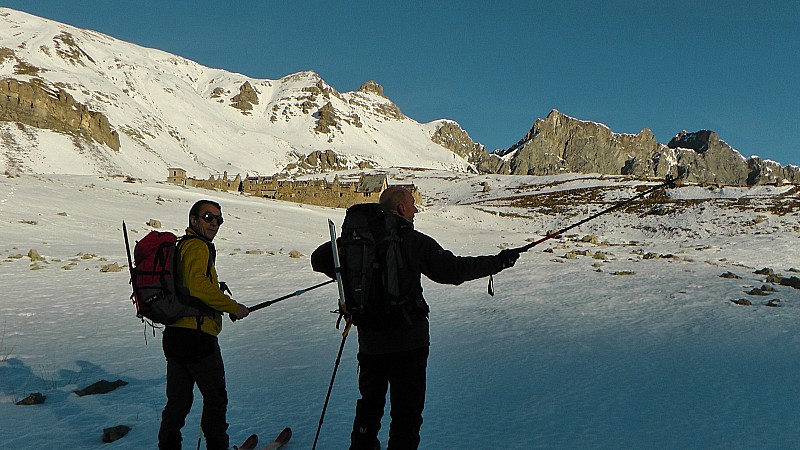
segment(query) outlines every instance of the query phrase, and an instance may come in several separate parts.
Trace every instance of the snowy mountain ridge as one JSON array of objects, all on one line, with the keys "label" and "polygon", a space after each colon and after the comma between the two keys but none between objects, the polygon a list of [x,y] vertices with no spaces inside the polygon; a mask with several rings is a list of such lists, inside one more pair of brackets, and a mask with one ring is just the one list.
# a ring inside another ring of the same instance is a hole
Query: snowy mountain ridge
[{"label": "snowy mountain ridge", "polygon": [[616,133],[600,123],[575,119],[553,109],[545,119],[537,119],[530,131],[508,150],[490,154],[453,120],[442,119],[422,124],[404,115],[375,81],[367,81],[355,92],[338,92],[313,71],[302,71],[273,81],[206,67],[170,53],[125,42],[94,31],[80,29],[6,8],[0,8],[0,168],[5,172],[108,175],[121,174],[147,179],[163,180],[168,168],[179,167],[198,179],[220,174],[269,175],[280,172],[292,175],[352,169],[406,167],[449,170],[455,173],[473,172],[524,175],[550,175],[568,173],[623,175],[649,179],[671,175],[696,184],[740,186],[798,184],[800,168],[753,156],[746,158],[712,131],[680,132],[667,144],[659,143],[647,127],[636,135]]},{"label": "snowy mountain ridge", "polygon": [[411,166],[463,171],[470,167],[464,159],[430,140],[442,121],[421,124],[407,117],[384,95],[379,84],[367,81],[357,92],[339,93],[312,71],[301,72],[276,80],[256,79],[239,74],[206,67],[179,56],[121,41],[94,31],[80,29],[6,8],[0,8],[0,77],[42,88],[53,95],[62,89],[78,103],[104,115],[119,137],[119,152],[92,140],[77,142],[70,136],[18,122],[0,121],[5,169],[37,173],[124,174],[151,179],[163,179],[169,166],[184,167],[191,175],[202,177],[223,172],[260,175],[276,173],[313,152],[331,150],[338,155],[337,168]]}]

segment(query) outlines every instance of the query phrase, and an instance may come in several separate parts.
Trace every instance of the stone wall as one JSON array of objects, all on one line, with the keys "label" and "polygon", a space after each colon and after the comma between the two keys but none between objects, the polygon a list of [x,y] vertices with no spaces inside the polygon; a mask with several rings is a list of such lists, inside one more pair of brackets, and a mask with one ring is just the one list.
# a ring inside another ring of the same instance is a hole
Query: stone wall
[{"label": "stone wall", "polygon": [[112,129],[106,116],[102,113],[90,110],[86,105],[76,102],[72,96],[62,89],[54,90],[36,81],[29,82],[8,78],[0,79],[0,120],[23,123],[34,127],[48,129],[96,141],[118,152],[121,147],[118,132]]}]

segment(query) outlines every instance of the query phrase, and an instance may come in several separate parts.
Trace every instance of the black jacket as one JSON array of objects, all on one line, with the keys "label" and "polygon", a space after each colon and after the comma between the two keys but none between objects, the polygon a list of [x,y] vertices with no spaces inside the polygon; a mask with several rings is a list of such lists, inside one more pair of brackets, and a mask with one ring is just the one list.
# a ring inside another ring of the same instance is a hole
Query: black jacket
[{"label": "black jacket", "polygon": [[[425,276],[436,283],[458,285],[464,282],[495,274],[502,270],[501,260],[495,255],[473,257],[457,256],[450,251],[444,249],[432,238],[414,229],[412,223],[396,215],[400,229],[401,247],[406,267],[399,273],[401,294],[405,298],[417,299],[427,306],[422,294],[421,275]],[[427,317],[422,317],[412,323],[385,330],[363,329],[359,327],[359,351],[366,354],[380,354],[411,350],[429,345],[430,341]],[[335,270],[330,242],[324,242],[312,253],[311,260],[313,270],[335,278]]]}]

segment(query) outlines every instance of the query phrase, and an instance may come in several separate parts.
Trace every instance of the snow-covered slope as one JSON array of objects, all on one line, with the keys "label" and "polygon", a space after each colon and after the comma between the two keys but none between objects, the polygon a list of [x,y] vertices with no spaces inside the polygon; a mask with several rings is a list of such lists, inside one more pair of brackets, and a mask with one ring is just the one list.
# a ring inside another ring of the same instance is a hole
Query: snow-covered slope
[{"label": "snow-covered slope", "polygon": [[[688,448],[787,448],[800,437],[794,418],[800,389],[798,343],[800,291],[753,272],[767,267],[789,279],[800,272],[798,190],[792,187],[702,189],[689,185],[605,215],[525,253],[514,267],[494,277],[495,297],[486,295],[486,278],[448,287],[422,279],[431,308],[432,341],[421,449]],[[131,306],[121,222],[125,220],[133,242],[150,231],[149,219],[160,220],[164,231],[182,232],[190,204],[203,197],[220,201],[226,221],[216,239],[218,271],[240,301],[251,306],[326,280],[311,270],[308,256],[327,236],[326,218],[340,224],[345,211],[145,181],[131,183],[123,177],[23,175],[14,178],[0,175],[0,409],[0,448],[154,449],[164,396],[165,368],[159,334],[145,333]],[[236,445],[254,431],[265,441],[287,425],[295,431],[289,448],[311,448],[341,337],[335,325],[336,288],[330,285],[257,311],[243,321],[225,324],[220,339],[228,377],[230,435]],[[425,205],[415,219],[416,227],[459,255],[491,254],[578,221],[645,188],[632,179],[576,175],[544,177],[454,174],[446,171],[394,170],[391,179],[412,181],[423,191]],[[356,335],[346,345],[320,436],[319,449],[346,448],[357,394]],[[108,394],[79,397],[73,392],[103,379],[130,383]],[[199,393],[183,431],[187,446],[196,444],[201,406]],[[111,445],[101,442],[103,428],[128,425],[131,433]],[[35,391],[48,398],[39,406],[14,405]],[[387,413],[379,436],[385,447],[389,418]],[[737,306],[732,300],[747,299],[753,305]],[[100,271],[113,263],[122,271]]]},{"label": "snow-covered slope", "polygon": [[[151,179],[164,179],[167,167],[184,167],[190,175],[202,178],[219,172],[270,175],[311,152],[332,150],[342,157],[344,165],[355,168],[360,161],[383,167],[406,166],[464,171],[469,165],[460,157],[430,140],[438,122],[421,124],[403,115],[375,83],[367,83],[357,92],[339,93],[313,72],[301,72],[276,80],[258,79],[203,66],[179,56],[121,41],[97,32],[73,27],[6,8],[0,8],[0,78],[13,78],[24,82],[39,81],[50,90],[64,89],[78,102],[105,115],[121,139],[118,153],[95,142],[76,143],[72,136],[10,122],[0,122],[0,140],[3,144],[0,169],[37,173],[124,174]],[[241,99],[239,109],[232,105]]]}]

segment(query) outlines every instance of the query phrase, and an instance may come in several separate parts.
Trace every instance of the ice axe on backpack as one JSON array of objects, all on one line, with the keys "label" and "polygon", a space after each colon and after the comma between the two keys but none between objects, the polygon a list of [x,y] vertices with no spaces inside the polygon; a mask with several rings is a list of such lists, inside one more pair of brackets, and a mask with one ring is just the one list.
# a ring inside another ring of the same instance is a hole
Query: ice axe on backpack
[{"label": "ice axe on backpack", "polygon": [[[273,304],[284,300],[293,297],[301,295],[306,292],[315,289],[334,282],[337,281],[332,279],[327,281],[326,281],[304,289],[300,289],[294,292],[280,297],[275,299],[263,302],[248,308],[250,312],[252,312],[269,306]],[[230,317],[231,321],[235,322],[238,318],[231,314]]]},{"label": "ice axe on backpack", "polygon": [[[509,250],[520,254],[525,252],[537,245],[551,239],[559,236],[564,233],[585,223],[628,204],[640,198],[644,197],[657,190],[664,188],[676,188],[676,180],[669,174],[667,174],[663,183],[654,186],[628,199],[619,202],[574,224],[570,225],[523,246],[510,249]],[[490,277],[488,289],[489,296],[494,294],[492,278]]]}]

